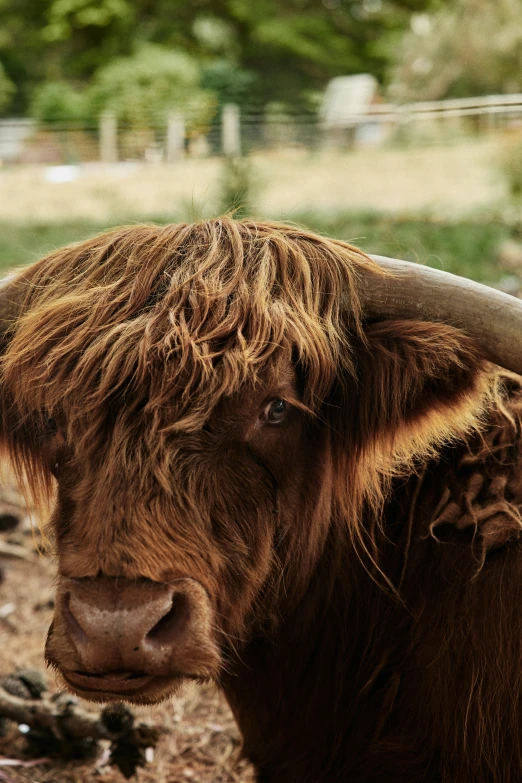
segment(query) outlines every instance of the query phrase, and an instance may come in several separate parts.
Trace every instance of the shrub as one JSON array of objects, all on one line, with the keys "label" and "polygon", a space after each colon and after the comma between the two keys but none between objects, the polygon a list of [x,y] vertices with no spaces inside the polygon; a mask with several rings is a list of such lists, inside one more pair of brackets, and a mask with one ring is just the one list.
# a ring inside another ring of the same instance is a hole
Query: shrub
[{"label": "shrub", "polygon": [[0,111],[2,111],[8,107],[15,91],[15,87],[13,83],[7,75],[1,63],[0,64]]},{"label": "shrub", "polygon": [[41,84],[34,90],[30,108],[30,115],[35,119],[41,122],[58,123],[66,123],[84,121],[88,118],[89,110],[88,94],[79,92],[66,82],[60,81],[53,81]]},{"label": "shrub", "polygon": [[190,55],[158,45],[143,44],[134,56],[115,59],[97,71],[92,90],[93,105],[98,113],[109,110],[115,114],[118,121],[135,129],[147,127],[155,128],[164,126],[169,112],[176,111],[185,115],[189,129],[206,124],[214,113],[214,99],[211,93],[200,88],[200,72],[198,64]]}]

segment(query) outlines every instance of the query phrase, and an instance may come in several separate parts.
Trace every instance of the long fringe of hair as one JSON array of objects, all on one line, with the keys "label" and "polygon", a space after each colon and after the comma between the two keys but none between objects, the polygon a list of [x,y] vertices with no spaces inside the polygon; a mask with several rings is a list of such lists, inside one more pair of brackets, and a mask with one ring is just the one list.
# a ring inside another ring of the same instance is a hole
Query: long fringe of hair
[{"label": "long fringe of hair", "polygon": [[[375,511],[382,505],[384,479],[432,455],[437,446],[479,425],[480,411],[492,387],[477,370],[481,360],[469,341],[466,348],[459,348],[456,330],[440,325],[430,331],[421,325],[422,348],[410,329],[411,353],[391,350],[391,337],[404,343],[405,328],[379,342],[364,327],[359,294],[361,269],[380,267],[356,247],[276,222],[221,218],[193,224],[131,226],[119,228],[52,253],[21,272],[12,284],[24,294],[0,367],[3,443],[38,507],[46,503],[53,492],[53,479],[41,456],[42,434],[49,419],[60,421],[78,454],[91,457],[105,440],[115,420],[138,427],[151,459],[158,457],[173,433],[201,428],[221,398],[238,390],[246,382],[259,383],[283,352],[293,356],[304,383],[303,406],[328,420],[339,456],[337,488],[353,539],[370,552],[366,533],[361,528],[359,511],[365,499]],[[443,356],[461,370],[466,399],[457,395],[419,410],[426,377],[433,386],[436,373],[444,372]],[[402,426],[413,389],[419,411],[406,427]]]}]

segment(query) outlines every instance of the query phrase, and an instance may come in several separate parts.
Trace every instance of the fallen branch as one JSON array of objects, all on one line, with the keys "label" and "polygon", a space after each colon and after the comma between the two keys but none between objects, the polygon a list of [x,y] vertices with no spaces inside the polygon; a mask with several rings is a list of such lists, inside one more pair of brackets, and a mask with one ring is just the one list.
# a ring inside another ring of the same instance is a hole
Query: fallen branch
[{"label": "fallen branch", "polygon": [[34,553],[25,547],[15,544],[9,544],[1,540],[0,541],[0,556],[4,556],[10,558],[26,560],[34,560]]},{"label": "fallen branch", "polygon": [[104,708],[98,715],[84,710],[75,697],[62,693],[49,697],[26,699],[7,691],[5,686],[16,674],[5,679],[5,685],[0,681],[0,716],[30,728],[25,736],[33,750],[44,754],[79,755],[96,752],[98,740],[107,740],[111,742],[111,763],[117,765],[126,777],[132,777],[137,767],[146,764],[146,749],[155,747],[164,729],[144,722],[134,725],[134,716],[129,708],[123,705],[115,705]]}]

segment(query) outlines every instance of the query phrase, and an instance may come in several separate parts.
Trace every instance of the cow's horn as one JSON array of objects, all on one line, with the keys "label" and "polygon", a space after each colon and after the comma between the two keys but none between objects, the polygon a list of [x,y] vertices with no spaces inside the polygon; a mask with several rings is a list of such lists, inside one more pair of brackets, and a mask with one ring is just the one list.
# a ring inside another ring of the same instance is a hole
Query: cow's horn
[{"label": "cow's horn", "polygon": [[[387,274],[382,275],[367,268],[360,270],[362,276],[361,297],[364,316],[371,319],[401,318],[443,322],[457,326],[474,338],[481,347],[487,359],[511,371],[522,374],[522,300],[464,278],[439,270],[417,264],[376,255],[371,256]],[[10,275],[0,280],[0,354],[5,348],[9,327],[16,318],[27,289],[27,283],[23,278]]]},{"label": "cow's horn", "polygon": [[486,286],[452,274],[417,264],[379,256],[372,256],[379,266],[391,274],[384,275],[365,269],[362,274],[361,294],[363,311],[367,319],[402,318],[444,322],[458,327],[474,338],[481,347],[488,360],[516,373],[522,374],[522,301],[516,298]]}]

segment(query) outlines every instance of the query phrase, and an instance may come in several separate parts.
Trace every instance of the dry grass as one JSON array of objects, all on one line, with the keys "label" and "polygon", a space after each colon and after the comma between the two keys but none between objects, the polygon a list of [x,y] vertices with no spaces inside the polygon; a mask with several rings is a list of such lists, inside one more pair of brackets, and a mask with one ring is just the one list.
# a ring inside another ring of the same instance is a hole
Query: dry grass
[{"label": "dry grass", "polygon": [[[475,142],[453,146],[416,149],[370,149],[344,153],[311,154],[302,150],[283,150],[251,157],[256,191],[253,195],[258,213],[267,216],[282,216],[310,211],[374,210],[393,211],[434,212],[446,215],[464,214],[496,202],[505,196],[506,189],[495,169],[494,163],[497,146],[494,142]],[[171,165],[134,163],[109,165],[91,164],[78,168],[78,178],[71,182],[53,184],[45,180],[46,166],[28,166],[0,169],[0,216],[3,220],[61,222],[74,219],[99,220],[175,216],[194,218],[211,216],[217,209],[221,161],[214,159],[187,159]]]},{"label": "dry grass", "polygon": [[[190,780],[200,783],[253,783],[252,769],[240,759],[240,736],[229,709],[220,693],[212,686],[199,687],[189,686],[181,698],[158,707],[135,709],[136,713],[164,726],[168,731],[157,746],[152,763],[139,770],[135,779],[140,783],[185,783]],[[0,560],[0,565],[5,569],[4,580],[0,587],[0,608],[12,602],[16,608],[9,616],[0,620],[0,677],[22,666],[43,669],[43,646],[52,615],[53,579],[53,564],[49,557],[35,554],[33,562]],[[124,776],[98,758],[87,762],[68,762],[57,759],[52,763],[26,769],[0,766],[0,782],[9,783],[124,783]],[[24,739],[13,724],[8,734],[0,739],[0,756],[22,759],[26,758]],[[34,544],[33,535],[26,524],[25,530],[2,536],[32,548]],[[57,690],[53,677],[48,671],[45,678],[51,691]]]}]

